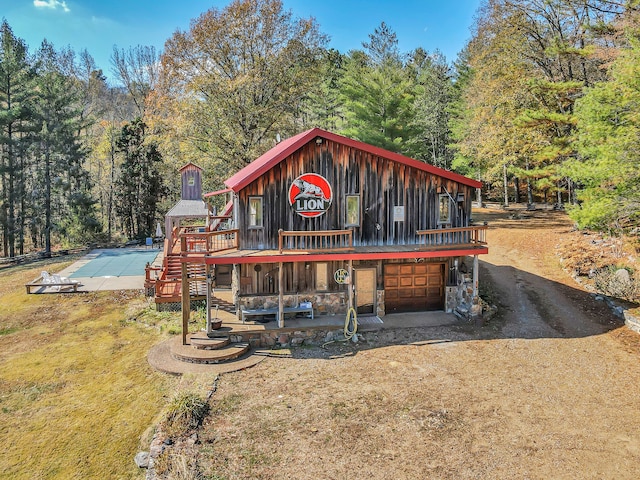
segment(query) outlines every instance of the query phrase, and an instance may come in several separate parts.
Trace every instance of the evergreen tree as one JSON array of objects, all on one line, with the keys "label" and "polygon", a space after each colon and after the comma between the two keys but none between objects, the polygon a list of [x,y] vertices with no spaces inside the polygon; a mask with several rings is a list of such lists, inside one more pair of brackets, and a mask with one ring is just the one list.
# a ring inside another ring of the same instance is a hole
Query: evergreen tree
[{"label": "evergreen tree", "polygon": [[637,114],[640,103],[640,35],[636,27],[627,29],[630,48],[624,49],[612,67],[610,81],[600,82],[587,90],[585,96],[577,102],[576,115],[578,122],[577,148],[581,156],[566,165],[566,172],[578,181],[582,187],[578,194],[579,206],[570,210],[570,215],[581,226],[618,232],[638,226],[640,222],[640,153],[637,146],[640,135],[640,119]]},{"label": "evergreen tree", "polygon": [[[40,214],[35,217],[32,226],[43,232],[45,255],[51,255],[52,237],[53,232],[65,233],[61,228],[70,210],[78,209],[86,211],[77,218],[90,218],[92,214],[92,202],[88,201],[90,185],[83,164],[87,153],[81,141],[81,132],[84,126],[82,119],[82,110],[77,82],[64,72],[65,63],[63,58],[69,52],[56,52],[52,44],[44,41],[37,54],[37,96],[35,100],[35,112],[37,148],[35,154],[35,178],[34,199],[42,209],[44,218]],[[91,228],[95,224],[92,220],[84,226]]]},{"label": "evergreen tree", "polygon": [[350,52],[345,62],[345,71],[341,84],[341,91],[344,99],[345,125],[341,133],[364,142],[393,151],[406,153],[408,149],[406,143],[413,134],[409,127],[413,115],[414,85],[398,48],[398,41],[395,33],[383,22],[369,37],[369,42],[363,43],[364,51],[357,50]]},{"label": "evergreen tree", "polygon": [[139,118],[123,127],[120,135],[116,142],[117,152],[124,157],[115,186],[116,210],[121,219],[128,238],[135,239],[141,239],[152,235],[155,225],[157,205],[163,193],[163,183],[160,167],[163,160],[155,142],[146,143],[146,124]]},{"label": "evergreen tree", "polygon": [[0,172],[2,183],[0,202],[1,206],[0,215],[3,237],[3,249],[5,256],[15,256],[16,239],[19,253],[24,253],[23,228],[26,207],[25,202],[26,192],[24,188],[27,172],[26,148],[27,136],[30,129],[30,100],[33,90],[33,71],[28,59],[28,52],[24,41],[15,37],[7,22],[3,21],[0,27]]},{"label": "evergreen tree", "polygon": [[413,157],[443,168],[451,168],[452,155],[449,146],[450,141],[449,110],[452,101],[453,87],[451,76],[451,69],[443,55],[437,51],[432,55],[428,55],[423,49],[418,49],[413,53],[411,65],[415,68],[415,76],[416,90],[414,104],[414,116],[410,123],[414,135],[407,140],[408,154]]},{"label": "evergreen tree", "polygon": [[344,114],[340,89],[340,83],[344,74],[343,65],[346,57],[336,50],[332,49],[324,51],[322,66],[319,73],[320,83],[319,88],[310,90],[303,100],[297,116],[302,130],[317,127],[332,131],[339,131],[344,123]]}]

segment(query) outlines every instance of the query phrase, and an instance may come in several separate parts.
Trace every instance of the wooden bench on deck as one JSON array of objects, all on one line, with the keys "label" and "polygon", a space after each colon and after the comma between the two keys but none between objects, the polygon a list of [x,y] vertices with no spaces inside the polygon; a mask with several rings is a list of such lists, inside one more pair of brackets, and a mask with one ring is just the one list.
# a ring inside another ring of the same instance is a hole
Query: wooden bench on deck
[{"label": "wooden bench on deck", "polygon": [[[278,315],[278,308],[270,308],[266,309],[241,309],[242,319],[243,324],[248,316],[255,316]],[[284,307],[283,314],[292,313],[304,313],[308,315],[311,319],[315,319],[314,318],[313,306],[300,306],[296,307]]]}]

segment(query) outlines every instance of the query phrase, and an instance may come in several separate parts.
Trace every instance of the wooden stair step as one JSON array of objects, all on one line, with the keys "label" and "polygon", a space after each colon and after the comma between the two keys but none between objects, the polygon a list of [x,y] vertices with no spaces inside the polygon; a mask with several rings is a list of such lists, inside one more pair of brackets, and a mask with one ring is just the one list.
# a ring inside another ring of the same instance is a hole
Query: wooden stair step
[{"label": "wooden stair step", "polygon": [[177,342],[171,343],[171,356],[178,360],[191,363],[204,364],[214,364],[234,360],[242,356],[248,352],[250,348],[249,344],[245,342],[231,344],[216,350],[207,350],[196,348],[191,345],[182,345],[182,340],[180,336]]},{"label": "wooden stair step", "polygon": [[230,338],[227,336],[220,336],[212,338],[208,337],[206,333],[202,332],[203,333],[193,334],[188,337],[188,341],[193,348],[207,350],[214,350],[223,348],[230,344]]},{"label": "wooden stair step", "polygon": [[211,299],[212,311],[215,311],[215,307],[217,304],[218,309],[229,313],[236,313],[236,306],[232,303],[213,296]]}]

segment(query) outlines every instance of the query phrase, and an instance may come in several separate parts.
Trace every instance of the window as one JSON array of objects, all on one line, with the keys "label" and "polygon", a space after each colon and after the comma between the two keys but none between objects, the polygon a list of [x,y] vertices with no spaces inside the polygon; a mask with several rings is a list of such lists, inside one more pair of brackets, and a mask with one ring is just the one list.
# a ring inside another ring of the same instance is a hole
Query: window
[{"label": "window", "polygon": [[263,201],[262,197],[249,197],[249,228],[259,228],[263,226]]},{"label": "window", "polygon": [[320,291],[324,291],[328,290],[328,263],[316,263],[316,290]]},{"label": "window", "polygon": [[346,195],[346,213],[345,226],[360,226],[360,195]]},{"label": "window", "polygon": [[451,211],[450,198],[448,194],[439,194],[439,213],[438,224],[444,224],[451,223]]}]

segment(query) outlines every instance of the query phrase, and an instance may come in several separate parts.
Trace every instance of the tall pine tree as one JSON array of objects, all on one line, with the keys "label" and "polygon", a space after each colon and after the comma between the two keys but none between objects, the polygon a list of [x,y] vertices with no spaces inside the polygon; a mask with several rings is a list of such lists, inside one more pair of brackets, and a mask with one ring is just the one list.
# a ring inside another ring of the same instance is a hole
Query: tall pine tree
[{"label": "tall pine tree", "polygon": [[163,181],[160,172],[162,157],[155,143],[146,141],[146,124],[139,118],[124,126],[116,143],[117,152],[123,156],[123,160],[115,186],[116,210],[121,219],[128,238],[135,239],[142,239],[153,234],[155,225],[157,205],[163,193]]},{"label": "tall pine tree", "polygon": [[16,255],[16,240],[19,253],[24,253],[23,228],[25,213],[25,190],[27,161],[26,156],[26,140],[30,127],[30,99],[34,90],[33,83],[34,74],[28,59],[28,52],[24,41],[15,37],[7,22],[3,21],[0,27],[0,175],[2,180],[0,218],[3,234],[3,250],[5,255],[12,256]]},{"label": "tall pine tree", "polygon": [[413,135],[409,127],[413,116],[414,84],[406,68],[405,61],[398,49],[397,35],[383,22],[369,37],[369,42],[363,43],[364,51],[358,50],[350,52],[345,63],[345,72],[341,82],[341,90],[344,98],[345,126],[342,131],[344,135],[393,151],[406,153],[408,148],[406,143]]}]

